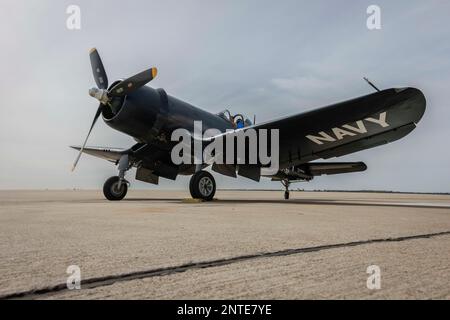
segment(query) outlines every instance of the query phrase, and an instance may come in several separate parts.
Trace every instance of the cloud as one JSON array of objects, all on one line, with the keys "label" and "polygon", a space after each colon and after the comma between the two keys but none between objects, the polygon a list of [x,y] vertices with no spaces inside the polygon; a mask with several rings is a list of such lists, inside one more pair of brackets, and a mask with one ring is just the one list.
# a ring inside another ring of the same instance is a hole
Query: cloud
[{"label": "cloud", "polygon": [[271,83],[277,88],[283,91],[289,92],[289,93],[302,96],[315,96],[325,91],[330,89],[331,84],[328,80],[321,79],[314,77],[306,76],[302,77],[298,76],[299,77],[287,78],[275,78],[271,80]]}]

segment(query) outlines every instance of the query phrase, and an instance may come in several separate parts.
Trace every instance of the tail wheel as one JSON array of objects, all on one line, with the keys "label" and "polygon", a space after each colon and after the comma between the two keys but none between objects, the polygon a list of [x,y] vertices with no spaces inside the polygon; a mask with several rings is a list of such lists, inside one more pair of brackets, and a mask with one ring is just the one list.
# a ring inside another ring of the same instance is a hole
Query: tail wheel
[{"label": "tail wheel", "polygon": [[104,195],[108,200],[113,201],[119,201],[123,199],[126,195],[128,190],[127,182],[126,181],[122,181],[122,182],[119,189],[119,184],[120,178],[117,176],[115,176],[110,178],[104,183],[103,190]]},{"label": "tail wheel", "polygon": [[284,198],[285,200],[289,200],[290,196],[289,188],[290,184],[290,181],[287,179],[281,181],[282,184],[285,188]]},{"label": "tail wheel", "polygon": [[216,185],[214,177],[208,172],[204,171],[200,171],[196,173],[191,177],[189,188],[191,195],[195,199],[202,199],[208,201],[213,200],[216,190]]}]

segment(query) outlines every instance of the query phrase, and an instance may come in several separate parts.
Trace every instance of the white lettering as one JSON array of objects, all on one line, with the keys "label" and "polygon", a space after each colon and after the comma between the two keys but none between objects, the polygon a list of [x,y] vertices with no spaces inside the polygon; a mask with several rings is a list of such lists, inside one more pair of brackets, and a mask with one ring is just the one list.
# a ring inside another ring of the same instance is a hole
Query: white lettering
[{"label": "white lettering", "polygon": [[352,126],[348,124],[344,125],[343,124],[343,128],[356,132],[362,134],[367,133],[367,130],[363,122],[363,121],[359,120],[361,121],[357,121],[356,123],[358,127],[358,128]]},{"label": "white lettering", "polygon": [[321,141],[329,142],[333,142],[337,140],[326,133],[322,131],[318,133],[320,136],[309,135],[305,137],[317,144],[320,145],[324,144],[325,143]]},{"label": "white lettering", "polygon": [[379,125],[384,128],[389,127],[389,125],[386,121],[386,112],[384,112],[380,114],[379,119],[371,118],[367,118],[365,119],[366,121],[374,123]]},{"label": "white lettering", "polygon": [[333,128],[332,130],[334,134],[338,140],[342,140],[345,136],[355,136],[356,134],[349,131],[343,130],[345,129],[337,128]]}]

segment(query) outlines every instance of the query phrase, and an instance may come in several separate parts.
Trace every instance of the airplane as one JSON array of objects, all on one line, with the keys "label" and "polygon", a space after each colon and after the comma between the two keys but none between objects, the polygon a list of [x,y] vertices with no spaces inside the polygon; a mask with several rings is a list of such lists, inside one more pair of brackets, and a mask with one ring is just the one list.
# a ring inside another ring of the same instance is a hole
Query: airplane
[{"label": "airplane", "polygon": [[[107,75],[98,51],[94,48],[90,52],[90,59],[93,75],[98,88],[89,89],[89,94],[100,102],[87,136],[82,146],[70,146],[79,151],[71,171],[75,169],[83,153],[110,161],[118,167],[118,175],[107,179],[103,187],[104,198],[113,201],[122,200],[127,194],[129,183],[125,178],[126,171],[136,167],[136,180],[158,185],[159,177],[174,180],[180,175],[190,176],[189,190],[192,197],[201,201],[213,201],[216,190],[216,183],[212,174],[204,169],[210,166],[215,173],[235,178],[241,176],[256,181],[264,177],[264,164],[231,164],[208,163],[175,165],[171,158],[171,151],[175,144],[170,138],[174,130],[182,128],[194,132],[194,121],[202,121],[204,131],[212,127],[226,135],[237,130],[260,129],[279,129],[279,171],[269,176],[272,180],[281,182],[285,189],[284,198],[289,199],[291,183],[311,180],[317,176],[366,171],[367,167],[364,162],[319,162],[315,160],[338,157],[386,144],[401,139],[413,131],[423,116],[426,108],[425,95],[418,89],[410,87],[379,90],[369,79],[364,78],[377,92],[321,108],[266,122],[256,124],[241,114],[231,114],[228,110],[215,114],[203,110],[168,94],[162,89],[154,89],[146,85],[157,76],[157,68],[152,68],[124,80],[118,80],[109,85]],[[137,143],[129,148],[87,147],[87,141],[100,115],[108,126],[132,137]]]}]

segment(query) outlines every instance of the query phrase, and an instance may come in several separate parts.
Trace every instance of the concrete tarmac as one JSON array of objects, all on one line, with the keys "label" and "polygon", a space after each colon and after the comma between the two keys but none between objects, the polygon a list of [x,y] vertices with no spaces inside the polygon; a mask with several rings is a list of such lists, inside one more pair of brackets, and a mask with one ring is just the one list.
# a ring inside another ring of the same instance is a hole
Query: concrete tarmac
[{"label": "concrete tarmac", "polygon": [[[207,203],[187,203],[182,200],[189,197],[188,192],[168,191],[132,191],[123,202],[104,201],[101,191],[0,191],[0,298],[53,299],[323,299],[450,299],[450,196],[405,194],[292,192],[290,201],[282,200],[283,192],[263,191],[217,191],[218,201]],[[67,267],[75,264],[81,269],[81,290],[66,290]],[[369,289],[367,267],[377,265],[380,271],[380,289]]]}]

